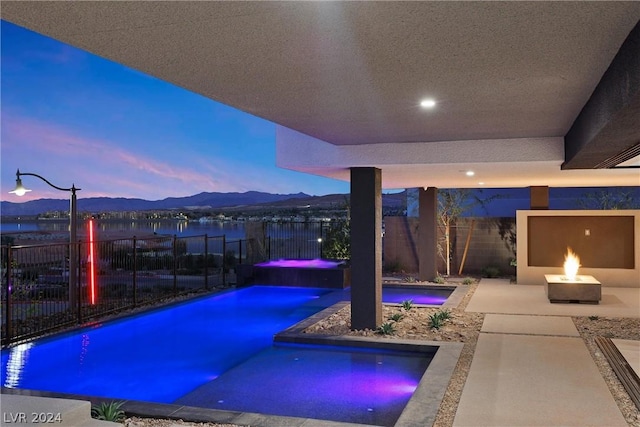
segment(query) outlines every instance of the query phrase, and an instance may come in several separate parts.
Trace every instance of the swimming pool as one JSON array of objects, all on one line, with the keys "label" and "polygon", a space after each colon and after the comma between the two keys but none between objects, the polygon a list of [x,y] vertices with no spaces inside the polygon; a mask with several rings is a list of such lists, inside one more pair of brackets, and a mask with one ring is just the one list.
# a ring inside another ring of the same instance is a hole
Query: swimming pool
[{"label": "swimming pool", "polygon": [[414,304],[419,305],[435,305],[439,306],[444,304],[452,293],[455,291],[456,287],[440,286],[442,287],[413,285],[393,285],[385,284],[382,288],[382,302],[390,304],[400,304],[405,301],[410,301]]},{"label": "swimming pool", "polygon": [[17,346],[2,352],[2,382],[3,386],[169,403],[272,344],[272,335],[325,308],[315,303],[331,290],[307,288],[285,290],[269,287],[254,287],[227,292],[120,320],[56,337]]},{"label": "swimming pool", "polygon": [[16,346],[2,352],[2,385],[6,387],[60,392],[82,395],[199,406],[234,411],[262,412],[272,414],[384,425],[393,425],[412,395],[430,362],[424,354],[389,351],[273,344],[273,335],[324,309],[336,301],[331,289],[255,286],[226,292],[54,337]]}]

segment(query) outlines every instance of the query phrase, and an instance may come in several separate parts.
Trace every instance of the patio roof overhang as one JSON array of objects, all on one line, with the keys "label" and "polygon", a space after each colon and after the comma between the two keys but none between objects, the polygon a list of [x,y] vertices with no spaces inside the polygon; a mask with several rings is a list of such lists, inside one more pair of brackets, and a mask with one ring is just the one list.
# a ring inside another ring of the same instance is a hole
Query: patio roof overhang
[{"label": "patio roof overhang", "polygon": [[[349,179],[349,166],[381,167],[384,188],[423,187],[487,187],[640,185],[638,169],[612,168],[618,164],[630,165],[640,149],[640,3],[634,2],[140,2],[3,1],[1,18],[86,50],[278,124],[277,139],[277,163],[282,167],[340,179]],[[427,111],[418,105],[423,98],[434,98],[436,107]]]}]

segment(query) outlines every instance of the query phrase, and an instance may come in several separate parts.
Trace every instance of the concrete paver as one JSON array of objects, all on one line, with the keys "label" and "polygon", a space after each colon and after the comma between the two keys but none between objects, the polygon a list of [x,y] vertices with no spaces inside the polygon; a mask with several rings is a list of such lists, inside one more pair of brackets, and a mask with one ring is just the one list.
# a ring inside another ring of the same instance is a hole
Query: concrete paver
[{"label": "concrete paver", "polygon": [[[466,311],[486,313],[469,373],[457,410],[453,426],[626,426],[627,424],[590,353],[572,321],[571,316],[640,317],[640,288],[602,288],[602,302],[598,305],[582,304],[553,304],[548,301],[543,286],[511,285],[508,280],[483,279],[467,306]],[[640,343],[636,341],[613,340],[630,364],[640,369]]]},{"label": "concrete paver", "polygon": [[596,426],[623,427],[627,424],[583,341],[579,338],[565,337],[531,336],[481,333],[479,338],[468,378],[463,391],[454,422],[454,426]]},{"label": "concrete paver", "polygon": [[567,336],[579,337],[579,333],[570,317],[549,316],[513,315],[490,314],[486,314],[482,327],[481,332],[512,334],[538,335]]}]

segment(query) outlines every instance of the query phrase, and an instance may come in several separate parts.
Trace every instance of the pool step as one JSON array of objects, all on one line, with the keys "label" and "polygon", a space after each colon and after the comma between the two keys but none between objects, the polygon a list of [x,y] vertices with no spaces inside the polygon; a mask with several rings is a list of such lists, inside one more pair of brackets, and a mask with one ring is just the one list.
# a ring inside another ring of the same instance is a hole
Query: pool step
[{"label": "pool step", "polygon": [[31,426],[54,425],[64,427],[110,427],[121,426],[121,424],[93,419],[91,417],[91,403],[87,401],[19,395],[0,394],[0,415],[1,425]]}]

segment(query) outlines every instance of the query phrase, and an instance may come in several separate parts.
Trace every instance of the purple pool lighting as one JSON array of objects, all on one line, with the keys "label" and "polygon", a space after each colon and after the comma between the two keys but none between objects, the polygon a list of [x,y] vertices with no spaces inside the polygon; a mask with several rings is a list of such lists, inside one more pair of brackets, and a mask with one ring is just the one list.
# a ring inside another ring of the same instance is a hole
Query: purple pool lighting
[{"label": "purple pool lighting", "polygon": [[428,355],[410,352],[344,347],[290,344],[279,343],[234,368],[216,379],[177,400],[175,404],[217,409],[299,417],[382,426],[393,426],[406,406],[432,359]]},{"label": "purple pool lighting", "polygon": [[343,289],[350,286],[350,268],[344,261],[323,259],[278,259],[256,264],[252,266],[252,283],[263,285],[306,287],[331,288],[336,288]]},{"label": "purple pool lighting", "polygon": [[401,304],[402,302],[410,300],[413,304],[424,305],[440,305],[444,304],[454,289],[439,288],[409,287],[390,287],[384,286],[382,294],[382,299],[384,303]]},{"label": "purple pool lighting", "polygon": [[257,264],[258,267],[273,267],[296,268],[314,268],[323,269],[336,268],[339,266],[344,265],[344,261],[340,261],[320,259],[281,259],[277,260],[273,260]]}]

